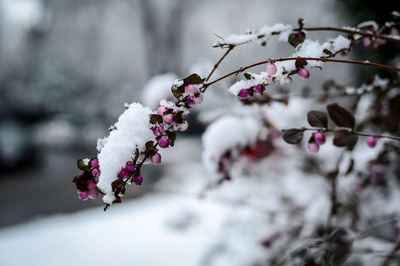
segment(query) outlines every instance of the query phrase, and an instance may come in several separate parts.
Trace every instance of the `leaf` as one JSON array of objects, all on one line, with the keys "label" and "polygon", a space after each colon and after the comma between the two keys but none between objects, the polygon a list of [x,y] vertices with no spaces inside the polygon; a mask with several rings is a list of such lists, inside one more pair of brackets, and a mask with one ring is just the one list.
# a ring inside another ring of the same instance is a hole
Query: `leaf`
[{"label": "leaf", "polygon": [[197,74],[194,73],[187,77],[181,80],[184,82],[184,85],[181,86],[184,86],[190,84],[199,84],[203,83],[203,79]]},{"label": "leaf", "polygon": [[77,165],[78,169],[82,170],[83,171],[87,171],[89,170],[89,166],[84,163],[83,159],[79,159],[78,161],[77,159]]},{"label": "leaf", "polygon": [[309,111],[307,115],[307,120],[310,125],[314,127],[318,127],[327,128],[328,124],[328,120],[327,115],[325,112],[315,111]]},{"label": "leaf", "polygon": [[299,32],[291,33],[288,38],[288,42],[294,47],[297,47],[299,44],[303,43],[306,37],[305,33],[301,31]]},{"label": "leaf", "polygon": [[149,141],[145,143],[146,151],[149,151],[153,149],[154,143],[153,141]]},{"label": "leaf", "polygon": [[302,129],[298,129],[292,128],[294,129],[283,130],[282,132],[282,136],[285,142],[289,143],[290,144],[296,144],[300,143],[303,137],[304,130]]},{"label": "leaf", "polygon": [[250,74],[246,72],[245,71],[244,76],[247,80],[251,80],[254,78],[250,75],[252,74]]},{"label": "leaf", "polygon": [[183,117],[183,111],[179,111],[174,115],[173,120],[174,122],[180,124],[184,122]]},{"label": "leaf", "polygon": [[324,49],[323,52],[324,53],[330,56],[334,55],[333,54],[330,50],[326,49]]},{"label": "leaf", "polygon": [[351,113],[336,103],[327,106],[328,113],[330,118],[335,122],[335,124],[341,127],[352,128],[354,128],[355,124],[355,119]]},{"label": "leaf", "polygon": [[161,115],[155,114],[151,114],[150,117],[150,123],[153,124],[158,124],[163,123],[163,119]]},{"label": "leaf", "polygon": [[182,86],[178,87],[176,86],[172,86],[171,89],[172,94],[178,99],[180,99],[184,92],[184,87]]},{"label": "leaf", "polygon": [[176,134],[173,132],[168,131],[166,132],[168,137],[170,141],[170,146],[173,147],[174,145],[175,140],[176,138]]},{"label": "leaf", "polygon": [[358,137],[358,136],[353,133],[346,130],[339,130],[335,132],[333,142],[334,145],[340,147],[346,147],[351,148],[357,143]]},{"label": "leaf", "polygon": [[112,187],[112,191],[114,191],[119,187],[122,185],[123,185],[124,181],[122,179],[118,178],[118,179],[114,181],[111,183]]},{"label": "leaf", "polygon": [[306,65],[307,65],[307,61],[304,59],[297,58],[295,62],[295,65],[297,69],[301,69],[302,68]]}]

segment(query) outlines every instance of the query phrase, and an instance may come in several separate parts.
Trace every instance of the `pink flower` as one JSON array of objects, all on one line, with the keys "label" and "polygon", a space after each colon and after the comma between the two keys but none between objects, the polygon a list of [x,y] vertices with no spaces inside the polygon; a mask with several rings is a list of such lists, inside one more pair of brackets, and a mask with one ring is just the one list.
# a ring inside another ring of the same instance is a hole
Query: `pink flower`
[{"label": "pink flower", "polygon": [[161,162],[161,155],[158,153],[154,154],[156,155],[151,156],[151,158],[150,158],[152,162],[152,163],[156,164],[160,164]]},{"label": "pink flower", "polygon": [[373,148],[376,146],[377,140],[375,137],[371,136],[367,138],[366,142],[368,146],[368,147]]},{"label": "pink flower", "polygon": [[261,84],[259,84],[255,86],[254,87],[253,89],[255,94],[257,94],[261,95],[263,92],[263,88]]},{"label": "pink flower", "polygon": [[242,89],[242,91],[241,89],[238,95],[240,97],[238,98],[245,99],[249,96],[249,91],[246,89]]},{"label": "pink flower", "polygon": [[163,126],[161,125],[157,125],[155,126],[154,126],[152,130],[153,130],[153,134],[156,136],[164,135],[165,134],[165,130]]},{"label": "pink flower", "polygon": [[125,169],[128,171],[132,171],[131,172],[135,170],[136,168],[135,164],[134,164],[131,162],[127,162],[126,165]]},{"label": "pink flower", "polygon": [[165,106],[159,106],[157,109],[157,114],[159,115],[163,115],[165,111],[166,112],[168,109],[169,111],[169,108]]},{"label": "pink flower", "polygon": [[197,91],[197,87],[195,86],[196,85],[190,84],[186,86],[185,87],[184,89],[186,94],[188,95],[192,95]]},{"label": "pink flower", "polygon": [[165,124],[169,125],[173,123],[173,119],[174,115],[172,114],[168,114],[163,116],[163,121],[164,119]]},{"label": "pink flower", "polygon": [[81,200],[85,200],[84,201],[88,199],[89,195],[89,192],[87,191],[82,191],[78,189],[77,191],[79,199]]},{"label": "pink flower", "polygon": [[310,75],[309,71],[306,69],[302,68],[298,71],[298,76],[299,74],[300,78],[304,79],[308,79]]},{"label": "pink flower", "polygon": [[320,145],[324,144],[326,140],[325,135],[323,132],[315,132],[314,134],[313,132],[315,143],[319,145]]},{"label": "pink flower", "polygon": [[143,177],[140,175],[136,175],[135,177],[134,175],[133,182],[137,185],[141,185],[143,181]]},{"label": "pink flower", "polygon": [[270,64],[267,64],[266,70],[269,75],[273,75],[276,74],[277,70],[277,68],[275,64],[274,64],[268,63]]},{"label": "pink flower", "polygon": [[122,169],[121,170],[119,174],[118,173],[118,178],[124,179],[128,177],[129,175],[128,171],[124,168]]},{"label": "pink flower", "polygon": [[169,137],[164,136],[162,137],[158,140],[158,143],[161,148],[165,148],[169,146],[170,142],[171,141],[167,138]]}]

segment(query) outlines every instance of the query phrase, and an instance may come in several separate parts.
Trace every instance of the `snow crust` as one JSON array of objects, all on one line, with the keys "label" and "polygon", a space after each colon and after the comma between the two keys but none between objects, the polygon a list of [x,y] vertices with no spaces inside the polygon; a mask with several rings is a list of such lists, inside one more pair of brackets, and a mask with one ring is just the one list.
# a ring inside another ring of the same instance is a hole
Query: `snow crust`
[{"label": "snow crust", "polygon": [[98,141],[102,143],[102,147],[98,154],[99,163],[101,172],[97,186],[106,194],[103,198],[104,203],[111,204],[115,198],[112,191],[111,183],[118,178],[117,176],[122,167],[124,167],[127,161],[131,161],[134,156],[136,148],[141,152],[145,150],[145,143],[154,138],[154,136],[150,128],[149,116],[152,112],[148,107],[144,107],[140,104],[136,103],[132,103],[121,115],[114,126],[115,129],[111,131],[108,137]]}]

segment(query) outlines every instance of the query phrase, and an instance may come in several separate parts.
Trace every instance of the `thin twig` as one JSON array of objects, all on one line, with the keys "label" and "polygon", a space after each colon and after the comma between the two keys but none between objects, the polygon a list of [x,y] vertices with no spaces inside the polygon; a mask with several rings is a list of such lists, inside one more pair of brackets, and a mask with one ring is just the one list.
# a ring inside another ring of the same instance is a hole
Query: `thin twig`
[{"label": "thin twig", "polygon": [[390,262],[394,257],[396,254],[400,249],[400,242],[399,240],[392,250],[387,256],[383,262],[382,262],[381,266],[388,266]]},{"label": "thin twig", "polygon": [[205,88],[206,88],[213,84],[230,76],[239,74],[240,73],[246,70],[254,67],[257,66],[269,63],[302,59],[310,61],[315,61],[330,62],[341,63],[354,64],[371,66],[400,72],[400,68],[398,68],[377,63],[366,61],[349,60],[341,59],[324,58],[308,57],[285,57],[287,58],[268,59],[254,63],[250,65],[242,67],[234,71],[220,77],[210,82],[204,84]]},{"label": "thin twig", "polygon": [[220,64],[225,58],[233,49],[236,46],[231,45],[229,48],[218,61],[214,66],[213,68],[210,72],[205,80],[207,82],[218,67]]}]

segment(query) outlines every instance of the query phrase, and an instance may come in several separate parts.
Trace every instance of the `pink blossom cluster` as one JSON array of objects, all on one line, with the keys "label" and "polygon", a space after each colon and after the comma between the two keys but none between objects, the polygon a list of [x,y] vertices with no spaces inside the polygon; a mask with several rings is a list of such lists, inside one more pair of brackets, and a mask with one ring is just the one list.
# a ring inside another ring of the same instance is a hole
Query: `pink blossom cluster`
[{"label": "pink blossom cluster", "polygon": [[98,192],[96,188],[97,181],[96,180],[100,173],[99,167],[99,163],[97,158],[95,158],[90,160],[87,165],[83,160],[78,161],[78,166],[85,171],[80,175],[76,176],[73,180],[74,183],[76,183],[78,197],[82,200],[87,200],[88,198],[92,199],[96,199],[98,196]]},{"label": "pink blossom cluster", "polygon": [[[362,40],[362,44],[364,47],[368,47],[372,46],[373,48],[377,48],[381,45],[386,44],[386,40],[378,38],[368,37],[363,37]],[[394,36],[399,36],[400,34],[399,30],[395,27],[391,27],[390,30],[389,35]],[[365,30],[364,31],[371,34],[378,34],[373,29],[370,28]]]}]

